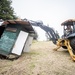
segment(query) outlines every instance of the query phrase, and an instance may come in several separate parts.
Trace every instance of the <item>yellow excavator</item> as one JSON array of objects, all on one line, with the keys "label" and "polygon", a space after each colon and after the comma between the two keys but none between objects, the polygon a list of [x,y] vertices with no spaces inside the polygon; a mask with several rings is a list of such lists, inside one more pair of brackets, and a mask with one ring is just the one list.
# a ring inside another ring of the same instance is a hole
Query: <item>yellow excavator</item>
[{"label": "yellow excavator", "polygon": [[73,61],[75,61],[75,20],[74,19],[70,19],[65,21],[60,25],[63,26],[63,30],[64,34],[63,34],[61,39],[58,39],[57,44],[56,42],[57,48],[55,48],[53,49],[57,51],[60,47],[62,47],[68,50],[69,53]]},{"label": "yellow excavator", "polygon": [[75,61],[75,20],[74,19],[70,19],[65,21],[60,25],[63,26],[63,34],[61,38],[59,36],[51,27],[48,27],[39,22],[35,22],[31,21],[31,23],[30,21],[31,25],[37,26],[46,31],[46,32],[50,38],[51,41],[52,39],[52,41],[56,46],[57,44],[57,47],[53,49],[56,51],[61,47],[68,50],[69,53],[73,61]]}]

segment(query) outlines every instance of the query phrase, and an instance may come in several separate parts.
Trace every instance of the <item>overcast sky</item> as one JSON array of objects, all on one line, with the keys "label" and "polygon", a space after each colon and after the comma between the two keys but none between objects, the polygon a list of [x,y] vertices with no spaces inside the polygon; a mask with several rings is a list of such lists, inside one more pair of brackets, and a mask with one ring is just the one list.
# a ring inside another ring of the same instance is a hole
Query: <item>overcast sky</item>
[{"label": "overcast sky", "polygon": [[62,30],[61,23],[64,21],[68,19],[72,19],[73,18],[74,20],[75,16],[75,8],[74,10],[75,4],[75,0],[12,0],[12,7],[13,7],[15,12],[17,16],[23,19],[24,18],[25,18],[32,20],[36,20],[34,21],[38,20],[42,20],[44,24],[47,24],[45,25],[49,24],[50,27],[52,27],[59,32],[60,35],[62,35],[63,31]]}]

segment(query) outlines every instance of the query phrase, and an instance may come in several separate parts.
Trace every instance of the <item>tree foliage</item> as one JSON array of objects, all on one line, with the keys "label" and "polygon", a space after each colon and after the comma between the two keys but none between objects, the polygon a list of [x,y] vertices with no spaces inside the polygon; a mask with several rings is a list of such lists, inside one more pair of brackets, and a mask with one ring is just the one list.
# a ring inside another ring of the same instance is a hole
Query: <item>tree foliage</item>
[{"label": "tree foliage", "polygon": [[7,20],[11,19],[15,19],[16,17],[14,14],[14,10],[11,6],[12,1],[10,0],[0,0],[0,19]]},{"label": "tree foliage", "polygon": [[34,28],[35,31],[34,38],[32,39],[37,40],[38,38],[38,34],[36,30]]}]

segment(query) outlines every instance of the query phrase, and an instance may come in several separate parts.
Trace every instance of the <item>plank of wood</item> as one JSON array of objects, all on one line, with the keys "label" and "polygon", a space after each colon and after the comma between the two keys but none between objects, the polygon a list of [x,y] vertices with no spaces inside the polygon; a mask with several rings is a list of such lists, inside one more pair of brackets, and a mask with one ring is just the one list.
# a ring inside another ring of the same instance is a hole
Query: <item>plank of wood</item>
[{"label": "plank of wood", "polygon": [[28,33],[23,31],[20,31],[19,36],[18,37],[12,50],[12,53],[19,55],[21,55],[24,45],[28,36]]}]

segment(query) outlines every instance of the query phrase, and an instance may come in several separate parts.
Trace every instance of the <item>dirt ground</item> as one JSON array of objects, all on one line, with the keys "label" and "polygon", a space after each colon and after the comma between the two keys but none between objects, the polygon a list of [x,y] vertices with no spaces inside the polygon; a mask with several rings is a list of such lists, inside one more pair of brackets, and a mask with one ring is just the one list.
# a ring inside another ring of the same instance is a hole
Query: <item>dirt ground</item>
[{"label": "dirt ground", "polygon": [[57,47],[51,42],[34,42],[31,47],[31,49],[29,53],[23,53],[21,57],[18,59],[13,61],[2,59],[0,59],[0,75],[75,75],[74,70],[75,72],[75,62],[73,62],[67,50],[65,50],[62,48],[61,48],[57,51],[53,51],[53,48]]}]

